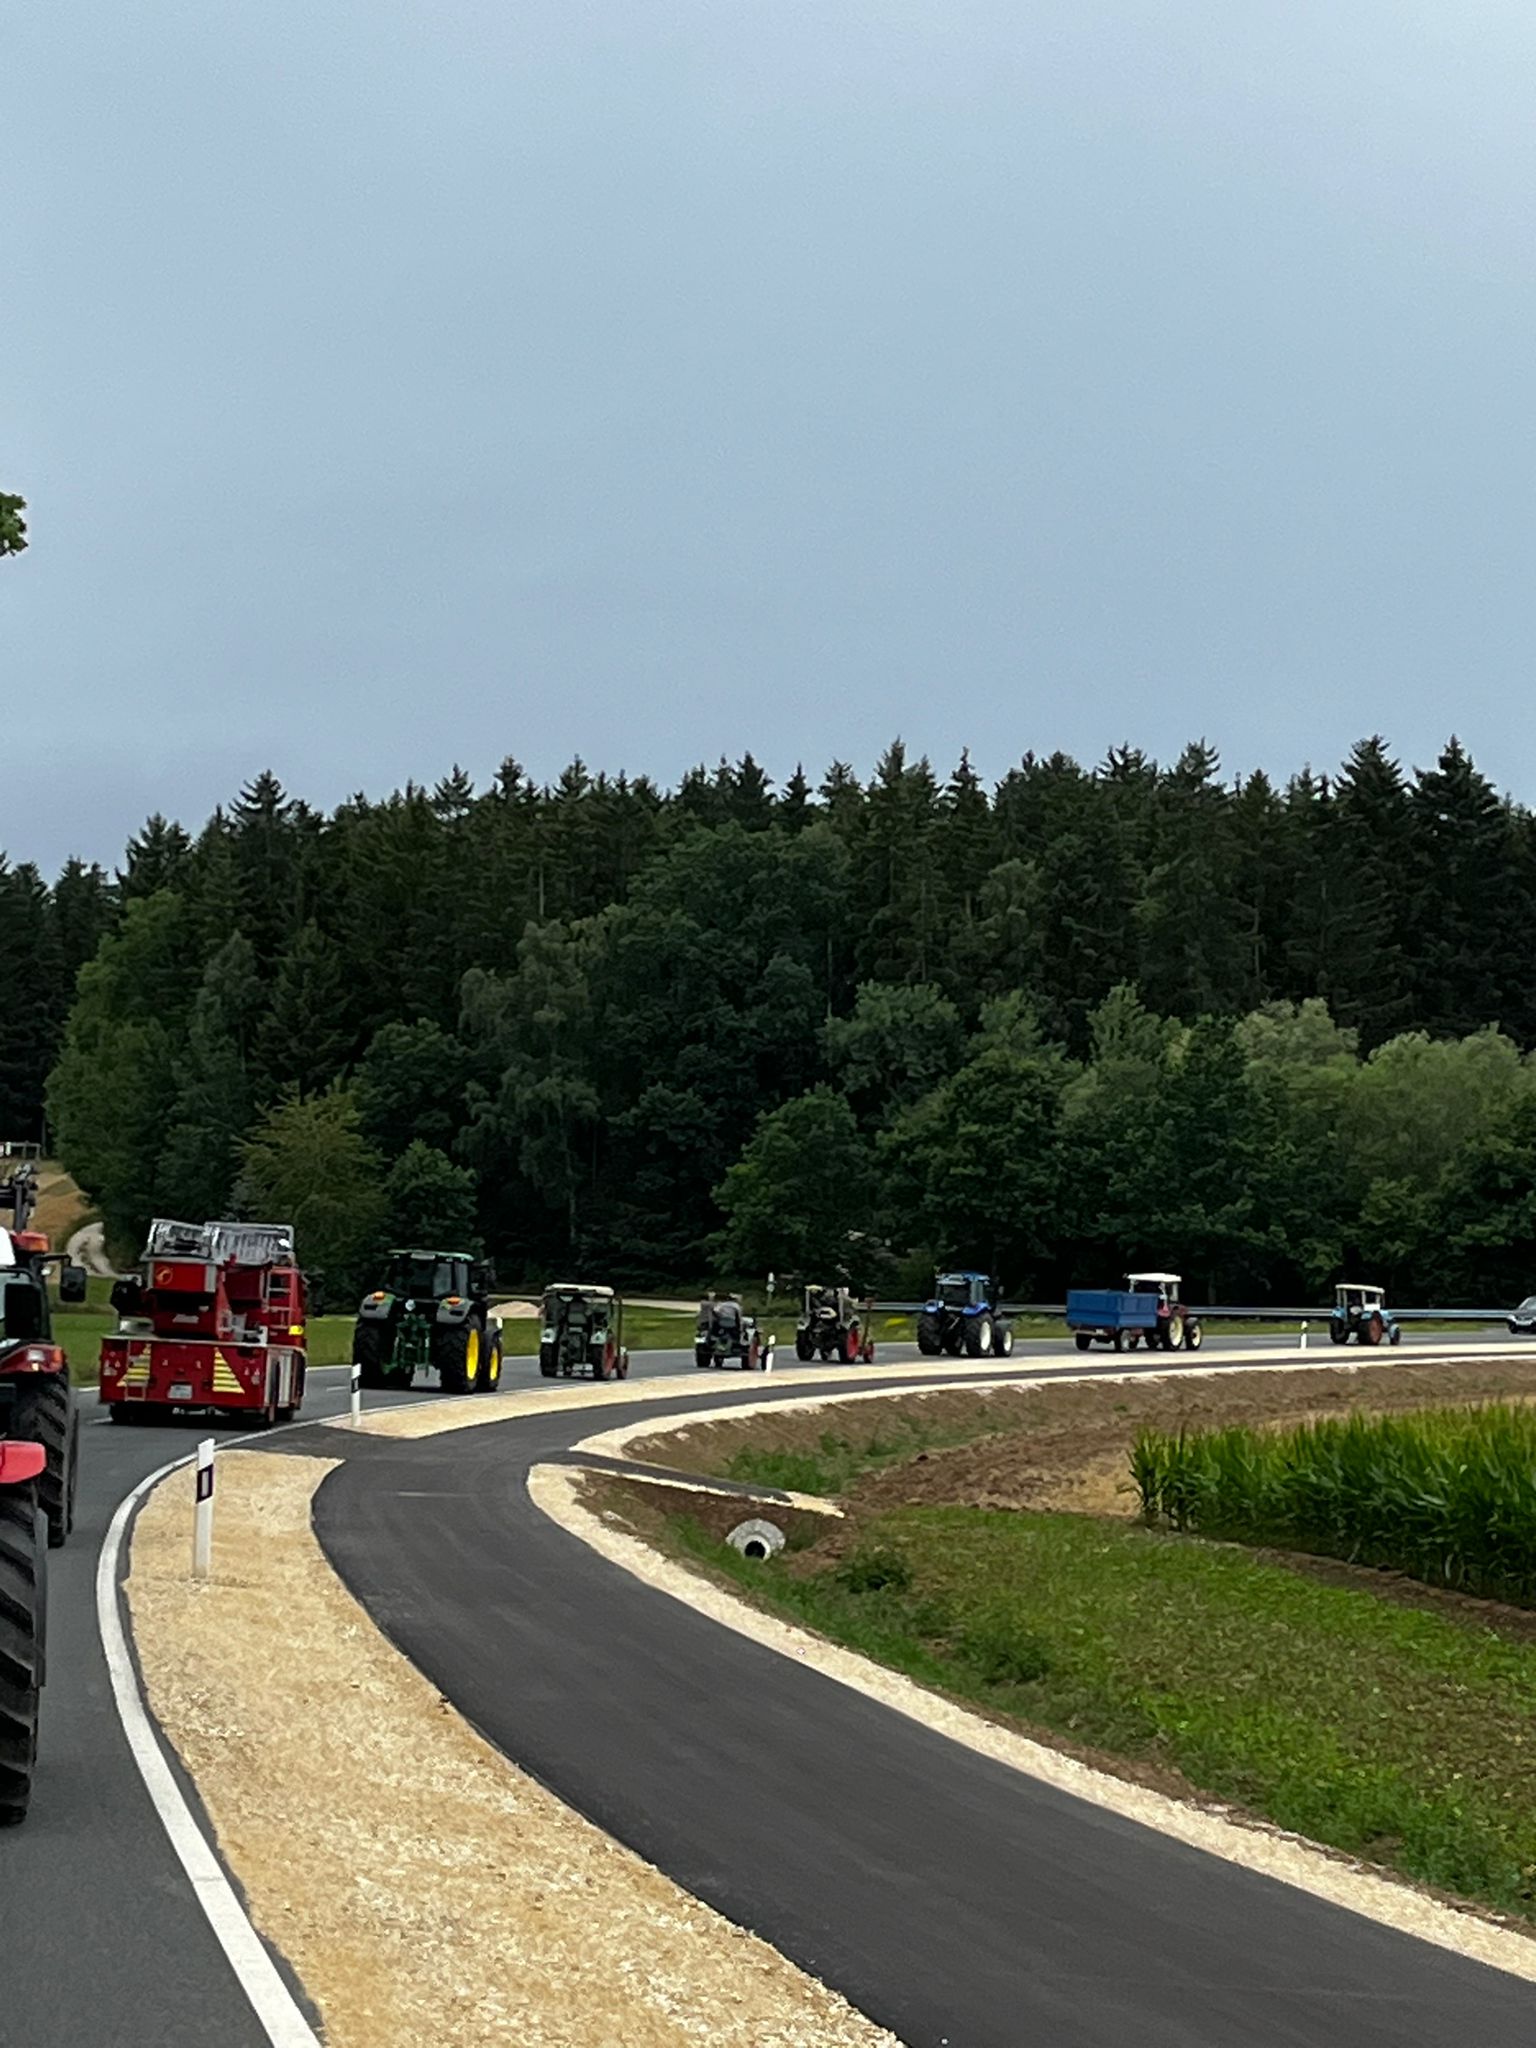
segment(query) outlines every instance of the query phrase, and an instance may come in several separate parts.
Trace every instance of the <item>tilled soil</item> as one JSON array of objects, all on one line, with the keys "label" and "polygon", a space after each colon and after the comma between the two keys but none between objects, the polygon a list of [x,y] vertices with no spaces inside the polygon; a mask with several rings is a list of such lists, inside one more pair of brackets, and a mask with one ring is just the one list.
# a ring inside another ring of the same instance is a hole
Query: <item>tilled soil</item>
[{"label": "tilled soil", "polygon": [[1536,1359],[1522,1358],[1280,1371],[1218,1371],[945,1391],[712,1422],[643,1439],[630,1447],[633,1456],[680,1469],[722,1474],[739,1448],[814,1451],[829,1432],[857,1443],[892,1440],[907,1417],[925,1436],[970,1438],[864,1473],[842,1496],[854,1522],[866,1513],[901,1505],[1053,1510],[1128,1517],[1138,1510],[1129,1475],[1129,1451],[1139,1430],[1287,1423],[1349,1412],[1384,1413],[1502,1399],[1536,1399]]}]

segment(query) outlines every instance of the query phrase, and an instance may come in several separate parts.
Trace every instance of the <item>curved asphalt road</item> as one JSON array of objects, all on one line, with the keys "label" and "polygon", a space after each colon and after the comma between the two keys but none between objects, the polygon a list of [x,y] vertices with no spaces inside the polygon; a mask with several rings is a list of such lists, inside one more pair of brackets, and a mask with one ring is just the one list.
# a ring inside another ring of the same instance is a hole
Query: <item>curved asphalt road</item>
[{"label": "curved asphalt road", "polygon": [[[422,1531],[363,1481],[363,1459],[382,1476],[390,1459],[476,1445],[485,1470],[452,1459],[454,1548],[467,1537],[460,1518],[493,1512],[495,1535],[475,1526],[473,1569],[493,1575],[493,1648],[479,1725],[616,1833],[644,1847],[736,1917],[774,1934],[773,1899],[760,1911],[766,1886],[797,1903],[811,1880],[817,1899],[794,1908],[807,1927],[800,1957],[857,1984],[864,1935],[847,1930],[843,1905],[796,1857],[799,1802],[793,1798],[736,1872],[731,1839],[694,1814],[687,1841],[672,1844],[672,1781],[681,1781],[681,1806],[694,1808],[725,1729],[751,1757],[778,1747],[774,1683],[758,1702],[756,1668],[740,1691],[737,1672],[718,1666],[723,1634],[703,1623],[699,1664],[676,1666],[674,1630],[690,1621],[674,1603],[646,1593],[531,1512],[519,1475],[534,1442],[527,1424],[414,1446],[347,1440],[366,1521],[383,1513],[401,1547],[386,1576],[401,1596],[393,1616],[388,1586],[368,1596],[394,1635],[432,1669],[426,1610],[408,1562],[422,1553]],[[47,2048],[260,2048],[264,2039],[194,1899],[138,1776],[115,1712],[95,1620],[96,1556],[117,1504],[144,1475],[190,1451],[208,1424],[111,1429],[87,1389],[78,1521],[68,1547],[50,1556],[50,1662],[37,1793],[26,1825],[0,1835],[0,2040]],[[628,1705],[636,1611],[659,1601],[669,1641],[639,1650],[649,1703],[637,1714]],[[901,1875],[902,1847],[889,1868],[839,1869],[862,1922],[870,1879],[923,1902],[923,1873]],[[609,1408],[596,1423],[579,1410],[539,1421],[539,1455],[617,1419]],[[305,1416],[315,1420],[345,1407],[345,1371],[312,1373]],[[1243,2019],[1222,2048],[1263,2040],[1370,2041],[1351,2030],[1255,2035],[1246,1999]],[[1055,1881],[1032,1898],[1026,1919],[1054,1927],[1072,1904]],[[687,1354],[636,1353],[634,1375],[693,1373]],[[933,1953],[945,1918],[925,1907],[917,1915],[936,1984],[946,1975]],[[700,1394],[761,1398],[774,1383],[700,1381]],[[788,1702],[788,1754],[804,1744],[807,1708],[799,1694]],[[631,1738],[645,1733],[655,1755],[655,1778],[626,1764]],[[542,1386],[531,1360],[507,1360],[505,1386]],[[1058,1364],[1080,1363],[1056,1341],[1019,1347]],[[1517,2038],[1477,2023],[1470,2036],[1475,2048]],[[532,1743],[513,1705],[534,1709],[544,1736]],[[1534,2013],[1520,2039],[1536,2038],[1536,1993],[1518,1992],[1520,2010]],[[813,1725],[846,1709],[842,1696],[810,1712]],[[254,1442],[240,1430],[215,1429],[221,1442]],[[1247,1339],[1255,1354],[1278,1349],[1278,1339]],[[272,1438],[273,1449],[304,1442],[297,1431]],[[1427,2043],[1432,2031],[1377,2037]],[[882,1359],[914,1356],[910,1348],[882,1347]],[[1179,2032],[1150,2038],[1194,2042],[1207,2037]],[[813,1746],[805,1768],[819,1777],[823,1767]],[[1243,1880],[1222,1868],[1217,1892]],[[341,1493],[321,1505],[329,1528]],[[1041,2045],[1080,2037],[1047,2030]],[[618,1648],[602,1638],[611,1613]],[[1087,1829],[1119,1825],[1088,1815]],[[1251,1946],[1273,1956],[1264,1933]]]},{"label": "curved asphalt road", "polygon": [[[1536,1988],[1379,1926],[1043,1786],[708,1620],[604,1560],[533,1508],[524,1487],[528,1469],[616,1419],[612,1408],[596,1418],[568,1410],[416,1442],[360,1441],[316,1495],[316,1530],[344,1579],[399,1646],[482,1732],[558,1794],[736,1922],[752,1929],[918,2048],[1397,2048],[1527,2048],[1536,2036]],[[700,1383],[701,1401],[775,1398],[773,1382]],[[675,1416],[676,1404],[634,1405],[622,1420]],[[836,1370],[828,1384],[871,1382]]]}]

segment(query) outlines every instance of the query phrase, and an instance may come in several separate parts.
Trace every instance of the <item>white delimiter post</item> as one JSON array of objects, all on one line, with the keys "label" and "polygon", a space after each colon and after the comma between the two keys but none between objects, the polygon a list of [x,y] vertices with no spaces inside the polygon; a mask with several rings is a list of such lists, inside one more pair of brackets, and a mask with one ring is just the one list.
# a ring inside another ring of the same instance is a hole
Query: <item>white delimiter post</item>
[{"label": "white delimiter post", "polygon": [[1309,1338],[1309,1322],[1304,1319],[1301,1324],[1300,1348],[1308,1348]]},{"label": "white delimiter post", "polygon": [[354,1361],[351,1369],[350,1392],[350,1412],[352,1426],[359,1426],[361,1416],[361,1374],[359,1362]]},{"label": "white delimiter post", "polygon": [[215,1439],[206,1439],[199,1444],[196,1456],[196,1501],[194,1519],[193,1569],[195,1577],[204,1578],[210,1576],[214,1503],[214,1467]]}]

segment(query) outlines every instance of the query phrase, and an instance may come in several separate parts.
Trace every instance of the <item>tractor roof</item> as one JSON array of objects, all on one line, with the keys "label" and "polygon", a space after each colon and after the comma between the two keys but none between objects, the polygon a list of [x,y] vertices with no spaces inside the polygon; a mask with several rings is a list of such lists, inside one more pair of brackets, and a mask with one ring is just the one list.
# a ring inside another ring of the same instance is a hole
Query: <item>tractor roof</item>
[{"label": "tractor roof", "polygon": [[985,1282],[989,1279],[988,1275],[979,1271],[963,1269],[959,1269],[942,1273],[937,1276],[940,1281],[953,1280],[977,1280]]},{"label": "tractor roof", "polygon": [[1126,1274],[1127,1280],[1133,1284],[1140,1281],[1162,1284],[1181,1284],[1182,1276],[1177,1273],[1153,1271],[1140,1271]]},{"label": "tractor roof", "polygon": [[594,1299],[613,1299],[614,1291],[611,1286],[594,1285],[582,1283],[562,1282],[549,1284],[545,1291],[546,1295],[579,1296]]},{"label": "tractor roof", "polygon": [[1385,1288],[1373,1283],[1349,1282],[1340,1282],[1336,1288],[1336,1296],[1343,1296],[1350,1293],[1356,1293],[1385,1299]]},{"label": "tractor roof", "polygon": [[453,1249],[410,1247],[395,1247],[385,1255],[390,1258],[405,1257],[428,1260],[460,1260],[470,1263],[478,1263],[476,1255],[464,1249]]}]

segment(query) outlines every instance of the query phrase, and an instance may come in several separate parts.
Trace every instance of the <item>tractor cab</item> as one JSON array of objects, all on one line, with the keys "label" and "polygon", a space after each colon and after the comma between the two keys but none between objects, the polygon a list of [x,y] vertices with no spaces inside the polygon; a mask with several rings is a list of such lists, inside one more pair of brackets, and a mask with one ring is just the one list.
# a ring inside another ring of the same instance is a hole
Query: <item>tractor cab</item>
[{"label": "tractor cab", "polygon": [[847,1286],[810,1284],[805,1287],[803,1311],[796,1333],[796,1355],[803,1363],[817,1356],[824,1360],[837,1359],[846,1363],[874,1361],[874,1340],[865,1329],[862,1310]]},{"label": "tractor cab", "polygon": [[1124,1282],[1124,1292],[1154,1295],[1160,1307],[1175,1308],[1180,1304],[1182,1280],[1181,1275],[1165,1272],[1143,1272],[1126,1274]]},{"label": "tractor cab", "polygon": [[628,1377],[629,1357],[623,1346],[623,1302],[609,1286],[557,1282],[546,1289],[543,1299],[539,1358],[541,1374],[546,1377],[589,1375],[603,1380]]},{"label": "tractor cab", "polygon": [[1335,1288],[1335,1303],[1329,1319],[1330,1340],[1343,1345],[1353,1336],[1358,1343],[1375,1346],[1384,1342],[1394,1346],[1400,1341],[1401,1329],[1397,1320],[1385,1305],[1385,1288],[1369,1283],[1341,1282]]},{"label": "tractor cab", "polygon": [[974,1272],[955,1272],[939,1275],[936,1280],[934,1302],[947,1310],[963,1312],[980,1309],[989,1305],[996,1298],[998,1290],[985,1274]]},{"label": "tractor cab", "polygon": [[487,1277],[480,1262],[474,1260],[466,1253],[398,1250],[390,1254],[381,1292],[410,1301],[450,1301],[479,1298],[487,1292]]}]

